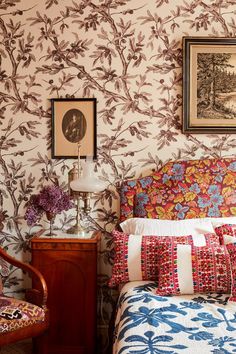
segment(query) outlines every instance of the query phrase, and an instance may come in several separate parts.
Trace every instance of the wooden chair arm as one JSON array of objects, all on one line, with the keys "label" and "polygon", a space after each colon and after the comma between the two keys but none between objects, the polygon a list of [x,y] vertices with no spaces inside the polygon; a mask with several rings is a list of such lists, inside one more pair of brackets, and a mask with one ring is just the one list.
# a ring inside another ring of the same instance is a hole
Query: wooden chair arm
[{"label": "wooden chair arm", "polygon": [[39,286],[40,291],[38,290],[33,289],[28,291],[27,297],[27,301],[28,299],[36,302],[37,305],[42,307],[42,308],[46,309],[47,295],[48,295],[47,286],[45,280],[43,276],[36,268],[31,265],[27,263],[24,263],[16,259],[8,254],[0,247],[0,257],[1,257],[6,261],[14,266],[15,266],[25,271],[36,281]]}]

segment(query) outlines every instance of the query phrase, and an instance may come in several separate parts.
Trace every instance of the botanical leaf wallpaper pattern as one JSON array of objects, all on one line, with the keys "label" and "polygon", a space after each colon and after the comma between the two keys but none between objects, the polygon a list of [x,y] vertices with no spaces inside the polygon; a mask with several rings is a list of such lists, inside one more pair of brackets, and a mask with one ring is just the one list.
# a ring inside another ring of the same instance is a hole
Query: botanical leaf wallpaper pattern
[{"label": "botanical leaf wallpaper pattern", "polygon": [[[67,173],[72,166],[73,160],[52,160],[50,151],[51,141],[51,115],[50,98],[65,97],[96,97],[98,101],[97,108],[98,154],[97,171],[99,177],[108,183],[108,189],[94,200],[94,213],[89,217],[92,227],[103,232],[99,274],[99,327],[103,337],[103,351],[107,344],[106,329],[112,308],[115,302],[115,291],[106,288],[111,269],[113,250],[110,232],[119,219],[119,184],[122,180],[150,173],[169,160],[232,156],[236,151],[236,139],[231,134],[185,135],[181,134],[182,98],[182,36],[211,36],[236,37],[236,0],[95,0],[0,0],[0,162],[1,184],[0,188],[1,228],[0,244],[18,257],[25,259],[30,258],[29,241],[34,232],[34,228],[29,229],[24,220],[25,204],[32,193],[37,192],[42,185],[57,181],[63,187],[67,188]],[[9,275],[4,278],[6,288],[18,291],[24,283],[21,276],[11,269]],[[56,217],[57,228],[64,230],[70,226],[75,214],[74,210]]]}]

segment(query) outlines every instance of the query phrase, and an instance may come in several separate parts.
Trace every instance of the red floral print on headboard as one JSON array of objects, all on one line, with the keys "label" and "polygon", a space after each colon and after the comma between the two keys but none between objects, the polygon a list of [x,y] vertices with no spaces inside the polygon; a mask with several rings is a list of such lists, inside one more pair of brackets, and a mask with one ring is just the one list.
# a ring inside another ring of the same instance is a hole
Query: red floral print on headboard
[{"label": "red floral print on headboard", "polygon": [[133,217],[141,217],[165,219],[175,220],[189,218],[212,217],[216,217],[236,215],[236,159],[208,159],[204,160],[198,160],[174,162],[168,163],[152,175],[135,180],[125,181],[121,187],[121,221]]}]

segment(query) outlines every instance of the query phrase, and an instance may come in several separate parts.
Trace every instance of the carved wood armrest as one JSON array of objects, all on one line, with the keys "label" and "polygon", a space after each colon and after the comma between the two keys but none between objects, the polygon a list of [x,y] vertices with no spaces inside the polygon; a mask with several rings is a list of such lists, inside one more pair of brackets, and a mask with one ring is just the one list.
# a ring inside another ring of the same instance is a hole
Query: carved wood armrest
[{"label": "carved wood armrest", "polygon": [[48,295],[46,282],[42,275],[36,268],[31,265],[27,263],[24,263],[16,259],[8,254],[0,247],[0,257],[1,257],[6,261],[11,264],[25,271],[35,280],[38,285],[40,290],[32,289],[27,291],[26,296],[28,301],[32,300],[33,303],[46,309],[47,295]]}]

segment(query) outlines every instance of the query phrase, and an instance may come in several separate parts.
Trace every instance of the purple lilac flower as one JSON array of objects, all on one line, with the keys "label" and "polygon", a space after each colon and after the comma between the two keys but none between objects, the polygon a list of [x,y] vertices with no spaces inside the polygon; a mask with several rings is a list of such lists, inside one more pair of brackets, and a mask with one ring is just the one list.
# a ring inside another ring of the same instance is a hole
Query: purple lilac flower
[{"label": "purple lilac flower", "polygon": [[70,198],[69,194],[65,192],[58,186],[54,185],[50,185],[45,187],[40,191],[38,195],[32,195],[28,203],[27,209],[25,214],[25,218],[27,221],[28,225],[32,226],[33,225],[40,220],[44,212],[48,213],[58,214],[65,210],[69,210],[74,205]]},{"label": "purple lilac flower", "polygon": [[62,192],[61,196],[58,202],[57,209],[58,207],[58,212],[60,212],[64,210],[69,210],[73,205],[73,204],[69,198],[68,199],[68,194],[67,194],[64,192]]},{"label": "purple lilac flower", "polygon": [[27,208],[25,215],[25,219],[27,220],[27,224],[30,226],[34,225],[42,216],[43,214],[42,210],[40,210],[37,206],[31,205]]},{"label": "purple lilac flower", "polygon": [[45,187],[39,194],[39,206],[47,212],[57,213],[57,203],[60,198],[60,192],[57,187],[51,186],[47,186],[49,187]]}]

